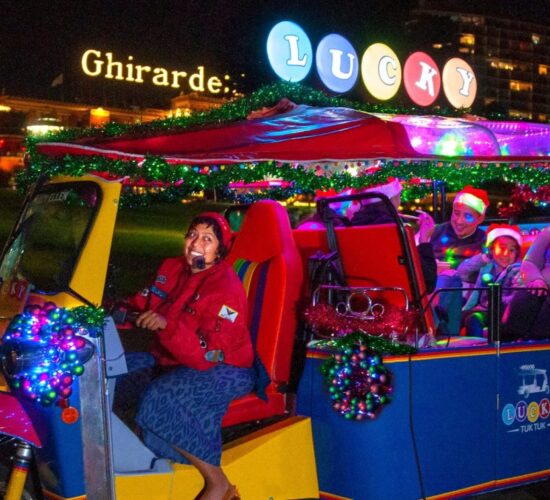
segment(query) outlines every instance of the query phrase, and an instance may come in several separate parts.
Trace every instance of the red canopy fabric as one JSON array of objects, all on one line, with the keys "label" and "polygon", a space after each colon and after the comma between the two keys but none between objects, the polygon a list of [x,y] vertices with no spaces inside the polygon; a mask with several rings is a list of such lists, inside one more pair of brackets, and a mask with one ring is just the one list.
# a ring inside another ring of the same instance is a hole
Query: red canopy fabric
[{"label": "red canopy fabric", "polygon": [[221,163],[225,164],[269,160],[289,162],[334,161],[388,158],[393,159],[407,159],[418,158],[419,154],[412,148],[402,124],[385,121],[369,114],[341,107],[327,108],[317,108],[301,105],[286,113],[227,124],[173,133],[156,134],[149,137],[122,137],[106,139],[88,138],[72,143],[42,143],[38,145],[38,151],[49,156],[78,155],[100,155],[118,159],[135,159],[140,162],[146,155],[162,156],[170,163],[203,164]]}]

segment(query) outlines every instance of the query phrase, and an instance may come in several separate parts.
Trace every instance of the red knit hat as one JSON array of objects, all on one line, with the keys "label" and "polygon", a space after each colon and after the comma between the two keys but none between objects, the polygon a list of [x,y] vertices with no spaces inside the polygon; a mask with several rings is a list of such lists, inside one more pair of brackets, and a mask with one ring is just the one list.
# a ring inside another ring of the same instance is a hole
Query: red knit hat
[{"label": "red knit hat", "polygon": [[470,185],[466,185],[460,192],[458,192],[452,204],[461,203],[471,208],[479,213],[483,215],[490,203],[487,193],[485,190],[475,188]]},{"label": "red knit hat", "polygon": [[222,235],[222,242],[225,247],[229,249],[231,245],[233,236],[229,223],[225,217],[221,214],[216,212],[203,212],[196,217],[201,217],[210,218],[214,220],[218,225]]},{"label": "red knit hat", "polygon": [[486,245],[488,247],[492,246],[491,245],[497,238],[506,236],[512,238],[517,242],[520,248],[523,240],[520,228],[516,225],[500,224],[492,224],[487,228]]}]

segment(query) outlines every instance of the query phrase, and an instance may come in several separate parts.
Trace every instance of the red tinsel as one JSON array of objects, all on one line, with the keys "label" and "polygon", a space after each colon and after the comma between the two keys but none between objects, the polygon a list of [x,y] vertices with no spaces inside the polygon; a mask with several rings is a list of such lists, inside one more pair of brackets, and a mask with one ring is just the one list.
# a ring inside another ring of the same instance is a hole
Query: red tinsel
[{"label": "red tinsel", "polygon": [[309,306],[304,312],[305,321],[320,337],[340,337],[355,331],[360,331],[372,335],[390,337],[401,340],[405,339],[407,333],[414,331],[418,324],[419,316],[417,312],[412,310],[406,311],[401,307],[388,303],[384,305],[385,313],[372,319],[362,319],[337,313],[333,306],[325,304],[318,304],[314,306]]},{"label": "red tinsel", "polygon": [[499,215],[503,217],[511,217],[519,215],[527,206],[529,204],[537,205],[539,203],[550,203],[550,185],[545,185],[538,187],[535,192],[527,185],[519,185],[513,188],[511,196],[510,204],[499,209]]}]

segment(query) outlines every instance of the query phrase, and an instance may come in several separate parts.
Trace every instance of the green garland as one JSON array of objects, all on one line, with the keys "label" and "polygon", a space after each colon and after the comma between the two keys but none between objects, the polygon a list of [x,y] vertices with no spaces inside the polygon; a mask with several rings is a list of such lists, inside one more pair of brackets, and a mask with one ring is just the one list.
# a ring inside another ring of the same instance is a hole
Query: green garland
[{"label": "green garland", "polygon": [[[323,162],[318,162],[318,171],[307,165],[293,165],[273,161],[235,165],[212,165],[208,166],[170,165],[161,157],[147,156],[140,167],[136,161],[113,160],[103,157],[67,156],[62,159],[53,159],[36,153],[36,144],[40,141],[72,142],[82,138],[116,137],[127,134],[137,138],[159,133],[167,133],[245,119],[254,110],[275,105],[284,97],[296,103],[317,106],[341,106],[368,112],[401,113],[414,114],[421,111],[413,107],[402,108],[385,104],[358,103],[330,96],[297,83],[282,82],[266,86],[248,96],[208,111],[195,113],[188,117],[176,117],[134,125],[108,123],[102,128],[75,129],[65,130],[42,137],[28,137],[26,144],[31,165],[17,174],[17,186],[24,192],[43,173],[50,177],[60,175],[81,176],[87,173],[93,173],[112,178],[128,178],[127,184],[162,188],[139,196],[126,189],[122,196],[122,204],[144,205],[154,201],[174,201],[207,189],[221,190],[220,196],[235,200],[235,194],[226,190],[229,183],[241,181],[248,183],[262,180],[267,177],[284,179],[293,183],[291,188],[265,190],[247,198],[268,197],[284,200],[291,193],[311,195],[317,190],[335,189],[339,191],[349,187],[362,188],[380,184],[395,176],[405,183],[402,198],[404,202],[425,196],[431,190],[422,179],[445,181],[448,191],[456,191],[468,184],[479,186],[488,181],[503,180],[517,186],[526,186],[534,190],[548,184],[549,163],[542,161],[539,165],[511,163],[482,163],[447,161],[387,161],[379,171],[373,174],[352,176],[345,168],[335,173]],[[460,115],[457,111],[437,109],[438,115]]]},{"label": "green garland", "polygon": [[[391,341],[384,337],[379,337],[366,334],[363,332],[357,331],[341,337],[333,339],[320,341],[316,343],[316,347],[328,347],[342,352],[358,345],[363,345],[370,351],[380,354],[403,355],[413,354],[417,351],[415,347],[405,344],[396,343]],[[322,373],[325,374],[327,367],[321,367]]]},{"label": "green garland", "polygon": [[[391,178],[399,178],[405,186],[401,197],[404,202],[423,197],[430,192],[430,186],[423,180],[444,181],[449,192],[457,191],[469,184],[479,186],[492,181],[503,181],[518,186],[527,186],[534,191],[549,184],[550,164],[542,162],[538,165],[519,163],[475,163],[450,161],[408,160],[404,161],[390,160],[382,163],[382,167],[373,173],[360,173],[355,176],[348,173],[346,167],[338,171],[331,171],[328,164],[295,165],[272,161],[231,165],[194,166],[188,165],[169,165],[163,158],[154,156],[146,157],[140,168],[136,161],[115,160],[99,156],[66,156],[61,159],[54,159],[41,155],[36,155],[31,165],[17,174],[17,183],[20,190],[25,191],[43,172],[49,177],[65,175],[78,177],[90,172],[112,178],[128,178],[128,184],[162,188],[145,196],[146,201],[173,201],[207,189],[219,189],[223,192],[232,181],[250,183],[268,178],[280,178],[292,183],[292,192],[313,195],[318,190],[334,189],[340,191],[349,187],[362,188],[380,184]],[[290,190],[277,188],[266,193],[275,198],[288,197]],[[127,191],[123,198],[137,204],[137,198]]]}]

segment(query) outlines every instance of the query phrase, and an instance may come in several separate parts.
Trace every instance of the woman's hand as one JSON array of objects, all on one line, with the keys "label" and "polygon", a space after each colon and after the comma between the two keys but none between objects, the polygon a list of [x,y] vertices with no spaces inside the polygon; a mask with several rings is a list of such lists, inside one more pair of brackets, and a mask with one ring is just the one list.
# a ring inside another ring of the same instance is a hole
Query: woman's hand
[{"label": "woman's hand", "polygon": [[141,314],[140,314],[136,320],[136,326],[153,331],[163,330],[167,325],[167,321],[165,317],[151,310],[149,310]]},{"label": "woman's hand", "polygon": [[435,227],[434,219],[427,213],[419,210],[416,212],[419,213],[418,225],[419,229],[417,234],[418,238],[418,243],[429,243]]},{"label": "woman's hand", "polygon": [[544,280],[540,279],[537,279],[525,284],[526,289],[527,288],[529,293],[539,296],[540,296],[544,295],[548,293],[548,286]]}]

